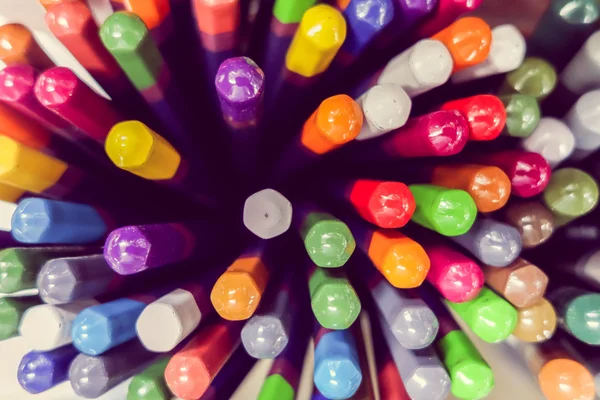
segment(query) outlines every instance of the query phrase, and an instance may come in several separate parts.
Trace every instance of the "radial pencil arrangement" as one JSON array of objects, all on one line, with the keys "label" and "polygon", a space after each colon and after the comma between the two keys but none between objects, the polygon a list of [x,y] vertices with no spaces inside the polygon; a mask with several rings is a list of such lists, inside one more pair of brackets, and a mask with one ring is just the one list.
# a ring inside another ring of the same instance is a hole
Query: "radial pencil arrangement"
[{"label": "radial pencil arrangement", "polygon": [[[0,398],[9,400],[98,398],[105,400],[265,400],[324,399],[385,400],[504,399],[593,400],[600,391],[600,263],[599,189],[600,161],[600,4],[595,0],[551,0],[547,7],[529,8],[512,19],[491,0],[341,0],[319,3],[314,0],[111,0],[112,13],[98,12],[99,3],[79,0],[40,0],[48,30],[90,74],[82,77],[68,66],[55,65],[51,47],[39,47],[37,34],[18,22],[0,26],[0,193]],[[524,394],[519,384],[498,378],[518,366],[539,397]],[[490,347],[512,359],[503,363],[490,357]],[[256,389],[251,395],[241,384],[246,378]],[[254,373],[265,362],[266,376]],[[299,384],[309,374],[313,385]]]}]

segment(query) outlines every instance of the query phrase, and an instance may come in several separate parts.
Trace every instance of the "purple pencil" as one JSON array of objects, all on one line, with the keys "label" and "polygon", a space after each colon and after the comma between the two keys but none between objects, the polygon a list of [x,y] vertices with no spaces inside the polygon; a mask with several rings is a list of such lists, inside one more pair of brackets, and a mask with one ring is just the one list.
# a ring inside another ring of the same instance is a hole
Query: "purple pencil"
[{"label": "purple pencil", "polygon": [[419,22],[425,17],[429,15],[438,5],[438,0],[397,0],[395,3],[396,11],[393,20],[389,25],[376,40],[375,45],[376,49],[385,49],[394,42],[404,41],[403,36],[414,28],[415,24]]},{"label": "purple pencil", "polygon": [[221,63],[215,77],[215,85],[223,118],[230,131],[231,156],[237,171],[246,179],[254,177],[256,173],[254,168],[257,164],[258,140],[256,128],[262,116],[263,108],[263,97],[265,85],[265,75],[255,62],[246,57],[234,57],[226,60]]},{"label": "purple pencil", "polygon": [[140,342],[134,341],[119,346],[100,356],[92,356],[80,354],[74,359],[69,368],[69,380],[74,391],[80,396],[87,398],[95,398],[100,396],[120,383],[142,371],[147,366],[164,355],[147,351]]},{"label": "purple pencil", "polygon": [[107,237],[104,248],[104,256],[109,265],[118,273],[124,275],[136,274],[142,271],[188,260],[204,258],[210,253],[214,254],[220,247],[218,244],[224,232],[220,225],[210,221],[198,221],[185,223],[172,223],[125,226],[112,231]]},{"label": "purple pencil", "polygon": [[67,380],[68,376],[69,367],[72,361],[79,353],[73,346],[68,345],[54,350],[45,352],[32,351],[24,355],[20,363],[17,372],[17,378],[21,386],[28,392],[34,394],[41,393]]}]

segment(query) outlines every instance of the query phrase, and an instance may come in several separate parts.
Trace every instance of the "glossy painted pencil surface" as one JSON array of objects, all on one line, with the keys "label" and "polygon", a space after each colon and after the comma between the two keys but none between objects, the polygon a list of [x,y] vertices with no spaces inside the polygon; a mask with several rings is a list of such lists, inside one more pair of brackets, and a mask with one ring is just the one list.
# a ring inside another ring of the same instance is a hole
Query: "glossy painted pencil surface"
[{"label": "glossy painted pencil surface", "polygon": [[597,311],[600,304],[600,297],[597,293],[591,292],[571,286],[565,286],[549,291],[547,298],[555,308],[559,319],[559,326],[581,341],[588,344],[596,346],[600,343],[600,337],[598,334],[599,325],[595,323],[599,315]]},{"label": "glossy painted pencil surface", "polygon": [[373,86],[369,89],[356,100],[363,112],[364,119],[360,133],[354,139],[358,141],[371,139],[385,134],[401,127],[406,123],[410,114],[412,103],[411,99],[399,83],[387,83]]},{"label": "glossy painted pencil surface", "polygon": [[290,227],[292,220],[293,210],[292,203],[284,196],[279,192],[273,189],[267,188],[252,194],[245,200],[243,212],[243,222],[245,227],[254,234],[263,239],[270,239],[284,234]]},{"label": "glossy painted pencil surface", "polygon": [[26,354],[21,361],[17,373],[17,378],[22,387],[28,392],[34,394],[41,393],[55,386],[68,379],[69,365],[78,353],[76,349],[71,346],[66,346],[55,350],[47,352],[32,351]]},{"label": "glossy painted pencil surface", "polygon": [[236,322],[219,321],[201,329],[187,345],[173,356],[169,362],[165,371],[165,379],[170,390],[177,396],[185,398],[199,398],[203,395],[240,343],[240,331],[243,324]]},{"label": "glossy painted pencil surface", "polygon": [[547,97],[555,89],[557,82],[557,75],[553,66],[543,59],[532,57],[527,57],[519,68],[507,74],[500,90],[501,95],[516,93],[532,96],[540,101]]},{"label": "glossy painted pencil surface", "polygon": [[502,268],[483,266],[486,284],[518,308],[529,307],[540,301],[544,295],[548,284],[548,278],[544,272],[536,266],[521,258],[519,258],[510,265]]},{"label": "glossy painted pencil surface", "polygon": [[32,33],[28,28],[21,24],[14,23],[0,26],[0,41],[4,44],[0,49],[0,60],[7,65],[20,64],[29,64],[39,69],[51,68],[54,64],[37,43]]},{"label": "glossy painted pencil surface", "polygon": [[539,201],[532,201],[530,202],[515,202],[508,205],[504,211],[504,218],[506,222],[516,228],[520,233],[523,248],[534,248],[544,243],[550,238],[554,231],[554,217],[551,211],[546,208]]},{"label": "glossy painted pencil surface", "polygon": [[554,172],[551,179],[542,196],[545,205],[552,211],[555,216],[555,226],[560,226],[588,213],[595,208],[598,202],[599,191],[597,182],[588,174],[582,170],[574,168],[561,168]]},{"label": "glossy painted pencil surface", "polygon": [[26,310],[39,304],[39,301],[34,298],[32,299],[26,298],[22,299],[16,298],[13,299],[4,297],[5,298],[0,298],[0,340],[5,340],[14,336],[18,335],[18,330]]},{"label": "glossy painted pencil surface", "polygon": [[536,99],[532,96],[520,94],[512,94],[499,97],[505,106],[506,116],[506,122],[503,134],[513,137],[526,137],[531,134],[539,122],[541,113],[539,105]]},{"label": "glossy painted pencil surface", "polygon": [[526,342],[538,343],[543,342],[551,338],[555,333],[557,325],[557,316],[553,306],[544,298],[529,306],[517,309],[518,313],[517,324],[512,334],[519,339]]},{"label": "glossy painted pencil surface", "polygon": [[468,122],[469,126],[469,140],[476,141],[483,141],[492,140],[499,136],[505,126],[506,116],[505,108],[501,101],[498,97],[491,95],[477,95],[471,97],[450,101],[443,104],[440,108],[442,110],[456,110],[460,112]]},{"label": "glossy painted pencil surface", "polygon": [[537,126],[531,134],[521,142],[521,146],[527,151],[536,152],[546,159],[553,168],[570,157],[574,150],[576,145],[576,138],[570,128],[563,122],[557,119],[548,117],[542,117]]}]

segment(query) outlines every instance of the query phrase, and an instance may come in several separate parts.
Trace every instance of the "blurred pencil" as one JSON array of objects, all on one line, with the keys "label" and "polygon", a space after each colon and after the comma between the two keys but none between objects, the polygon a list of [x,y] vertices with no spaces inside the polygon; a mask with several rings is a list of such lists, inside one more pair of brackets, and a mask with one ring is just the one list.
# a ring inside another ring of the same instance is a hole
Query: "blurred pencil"
[{"label": "blurred pencil", "polygon": [[28,64],[40,69],[45,69],[54,66],[53,62],[40,47],[36,41],[32,33],[28,28],[21,24],[14,23],[0,26],[0,40],[4,45],[0,48],[0,60],[8,65],[21,64]]}]

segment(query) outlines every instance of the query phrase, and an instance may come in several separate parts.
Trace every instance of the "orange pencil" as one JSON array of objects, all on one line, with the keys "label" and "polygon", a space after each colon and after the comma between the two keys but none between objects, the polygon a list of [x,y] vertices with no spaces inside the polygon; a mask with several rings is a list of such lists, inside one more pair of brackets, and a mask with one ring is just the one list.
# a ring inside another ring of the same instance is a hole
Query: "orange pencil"
[{"label": "orange pencil", "polygon": [[164,24],[169,21],[169,17],[171,13],[171,9],[169,0],[124,0],[126,9],[136,14],[140,17],[151,32],[154,39],[160,46],[161,42],[165,39],[165,35],[157,35],[158,30],[167,30],[166,28],[172,29],[172,26],[165,26]]},{"label": "orange pencil", "polygon": [[44,69],[54,66],[53,62],[40,47],[30,31],[24,25],[15,23],[0,26],[0,60],[8,65],[17,64],[28,64],[40,69]]},{"label": "orange pencil", "polygon": [[287,176],[290,176],[309,166],[325,154],[338,148],[355,139],[360,132],[363,124],[363,113],[359,105],[351,98],[344,94],[329,97],[324,100],[306,121],[303,126],[299,135],[295,137],[293,141],[282,153],[278,164],[275,170],[275,181],[280,181]]},{"label": "orange pencil", "polygon": [[441,41],[448,49],[454,61],[454,67],[453,72],[478,64],[485,60],[489,54],[492,38],[490,26],[484,20],[474,17],[466,17],[460,19],[430,38]]},{"label": "orange pencil", "polygon": [[509,178],[500,168],[489,166],[470,164],[461,164],[459,165],[442,165],[434,168],[431,180],[432,184],[449,188],[464,190],[472,197],[479,212],[493,212],[503,207],[507,202],[510,196],[511,190],[511,184]]},{"label": "orange pencil", "polygon": [[213,287],[210,295],[211,303],[218,314],[224,319],[232,321],[246,320],[252,316],[259,305],[271,276],[271,272],[267,266],[264,258],[264,253],[262,248],[252,248],[237,258],[217,280]]},{"label": "orange pencil", "polygon": [[0,135],[8,136],[18,142],[32,148],[45,152],[51,141],[51,133],[34,121],[30,119],[8,106],[0,103]]}]

